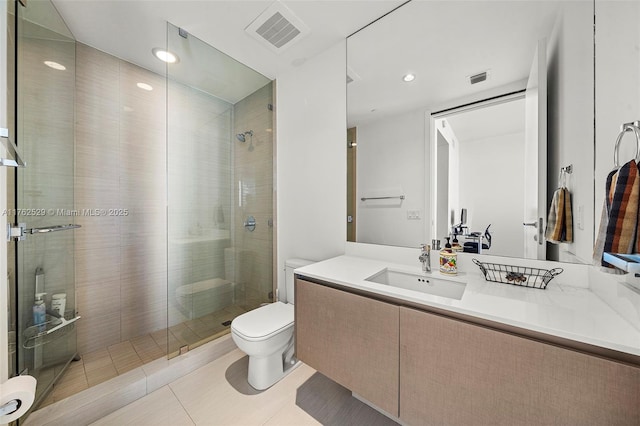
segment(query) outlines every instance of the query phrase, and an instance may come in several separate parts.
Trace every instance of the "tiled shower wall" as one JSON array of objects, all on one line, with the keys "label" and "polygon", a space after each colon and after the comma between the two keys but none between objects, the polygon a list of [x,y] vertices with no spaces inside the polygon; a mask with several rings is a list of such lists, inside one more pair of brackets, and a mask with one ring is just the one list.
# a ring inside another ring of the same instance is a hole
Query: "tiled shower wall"
[{"label": "tiled shower wall", "polygon": [[[237,264],[241,266],[246,277],[246,292],[247,302],[254,301],[256,307],[267,300],[272,289],[273,261],[273,185],[274,167],[273,134],[274,136],[273,121],[273,83],[270,83],[234,105],[234,134],[243,133],[249,130],[253,130],[253,137],[246,136],[246,142],[242,143],[234,139],[235,146],[234,163],[234,194],[235,198],[234,217],[235,245],[240,248],[236,250]],[[253,216],[256,220],[256,229],[250,233],[243,225],[248,216]]]},{"label": "tiled shower wall", "polygon": [[[176,289],[183,285],[213,278],[225,278],[242,283],[240,304],[256,306],[266,301],[272,286],[272,210],[273,154],[272,111],[267,108],[272,102],[272,84],[267,85],[233,106],[205,93],[171,82],[167,96],[165,78],[82,44],[77,43],[76,117],[76,167],[75,190],[76,209],[107,209],[107,215],[77,217],[77,223],[83,227],[76,231],[76,266],[77,308],[82,317],[78,324],[78,351],[83,354],[191,319],[194,314],[177,298]],[[242,225],[247,214],[257,218],[256,230],[248,233]],[[250,129],[254,131],[253,139],[241,144],[233,135]],[[144,92],[136,83],[148,83],[154,90]],[[118,214],[127,209],[126,215],[109,215],[109,209]],[[209,236],[223,234],[211,242]],[[232,240],[239,248],[230,248]]]},{"label": "tiled shower wall", "polygon": [[[82,318],[78,323],[78,351],[82,354],[166,327],[167,322],[166,171],[165,78],[82,44],[77,43],[76,113],[76,164],[75,193],[76,209],[101,209],[99,216],[79,216],[76,221],[83,227],[76,231],[76,270],[77,308]],[[149,91],[138,88],[137,83],[147,83],[154,89]]]}]

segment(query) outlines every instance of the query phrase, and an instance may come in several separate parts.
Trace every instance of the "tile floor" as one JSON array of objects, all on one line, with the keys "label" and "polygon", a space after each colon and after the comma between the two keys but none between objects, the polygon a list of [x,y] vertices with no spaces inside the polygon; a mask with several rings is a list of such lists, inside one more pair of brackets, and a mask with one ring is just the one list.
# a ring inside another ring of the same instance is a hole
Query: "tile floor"
[{"label": "tile floor", "polygon": [[226,425],[314,425],[323,424],[346,425],[395,425],[396,423],[353,397],[348,390],[330,380],[303,363],[282,380],[267,390],[260,392],[250,387],[246,381],[249,358],[237,349],[220,358],[97,421],[93,425],[135,426]]},{"label": "tile floor", "polygon": [[234,305],[217,312],[192,320],[186,321],[170,328],[161,330],[112,345],[108,347],[82,355],[82,359],[71,363],[67,370],[38,408],[42,408],[91,387],[136,368],[161,357],[166,356],[168,347],[170,353],[177,352],[181,346],[187,345],[191,349],[229,332],[229,327],[222,324],[225,320],[230,320],[256,306],[252,305]]}]

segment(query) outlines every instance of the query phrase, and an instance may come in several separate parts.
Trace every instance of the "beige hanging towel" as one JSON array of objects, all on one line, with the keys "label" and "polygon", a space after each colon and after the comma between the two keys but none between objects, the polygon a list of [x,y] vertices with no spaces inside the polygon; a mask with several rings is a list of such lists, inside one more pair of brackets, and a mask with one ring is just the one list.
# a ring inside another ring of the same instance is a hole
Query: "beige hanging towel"
[{"label": "beige hanging towel", "polygon": [[569,192],[566,188],[562,187],[557,189],[554,194],[548,216],[546,232],[545,233],[546,240],[552,243],[569,243],[573,241],[573,234],[572,230],[573,222],[571,204],[571,196]]}]

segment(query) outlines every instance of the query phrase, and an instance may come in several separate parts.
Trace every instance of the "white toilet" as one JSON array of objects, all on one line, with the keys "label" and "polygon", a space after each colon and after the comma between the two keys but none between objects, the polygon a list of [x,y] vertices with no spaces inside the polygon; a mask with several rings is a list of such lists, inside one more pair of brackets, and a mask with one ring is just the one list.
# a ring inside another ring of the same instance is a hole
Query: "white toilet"
[{"label": "white toilet", "polygon": [[260,307],[237,317],[232,321],[231,328],[232,337],[237,346],[249,356],[248,381],[251,386],[258,390],[265,390],[280,380],[292,367],[294,352],[294,269],[313,263],[312,261],[297,259],[290,259],[285,262],[286,275],[285,273],[286,303],[280,301]]}]

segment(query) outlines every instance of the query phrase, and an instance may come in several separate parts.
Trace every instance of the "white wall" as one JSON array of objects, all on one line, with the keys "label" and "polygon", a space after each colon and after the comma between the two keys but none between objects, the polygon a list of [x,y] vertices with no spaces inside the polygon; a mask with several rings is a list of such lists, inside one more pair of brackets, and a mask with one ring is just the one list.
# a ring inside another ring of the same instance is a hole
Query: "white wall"
[{"label": "white wall", "polygon": [[470,232],[482,232],[491,223],[492,244],[488,254],[515,257],[524,257],[524,235],[522,227],[522,207],[524,203],[524,170],[522,166],[524,161],[524,132],[497,136],[473,141],[466,141],[459,144],[459,207],[468,209],[468,226]]},{"label": "white wall", "polygon": [[[596,190],[595,196],[596,216],[596,226],[599,226],[601,209],[604,201],[605,181],[608,173],[613,169],[613,158],[615,142],[622,123],[640,120],[640,76],[639,69],[640,59],[638,23],[640,19],[640,2],[616,2],[596,0],[595,4],[597,17],[596,40],[596,172],[595,176]],[[627,134],[621,143],[620,163],[623,164],[635,156],[635,141],[632,134]]]},{"label": "white wall", "polygon": [[[429,199],[428,175],[425,160],[425,116],[423,108],[410,112],[357,126],[358,135],[357,156],[357,205],[356,209],[357,221],[357,242],[417,247],[422,243],[428,242],[425,225],[429,210],[425,200]],[[404,200],[378,200],[360,201],[361,197],[395,196],[406,195]],[[420,220],[407,219],[407,210],[419,210]]]},{"label": "white wall", "polygon": [[[594,162],[593,151],[594,132],[593,127],[593,72],[592,11],[591,2],[563,2],[564,12],[556,24],[554,32],[548,41],[548,159],[548,184],[547,188],[549,203],[553,192],[557,187],[559,168],[572,164],[573,172],[567,181],[567,186],[572,195],[574,244],[560,244],[557,260],[590,263],[593,247],[594,211],[593,190],[593,166]],[[619,57],[615,56],[614,62],[618,68]],[[596,187],[596,196],[603,191]],[[598,16],[598,27],[602,21]],[[598,46],[598,56],[602,53]]]},{"label": "white wall", "polygon": [[284,292],[284,261],[292,257],[320,260],[343,254],[346,240],[346,86],[345,82],[346,58],[346,42],[342,41],[323,53],[312,58],[294,70],[277,77],[277,125],[277,247],[278,283],[281,297]]}]

